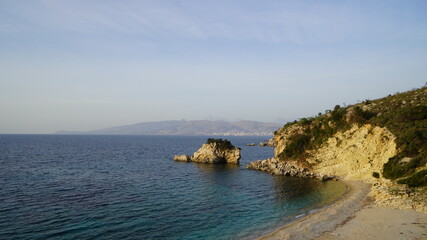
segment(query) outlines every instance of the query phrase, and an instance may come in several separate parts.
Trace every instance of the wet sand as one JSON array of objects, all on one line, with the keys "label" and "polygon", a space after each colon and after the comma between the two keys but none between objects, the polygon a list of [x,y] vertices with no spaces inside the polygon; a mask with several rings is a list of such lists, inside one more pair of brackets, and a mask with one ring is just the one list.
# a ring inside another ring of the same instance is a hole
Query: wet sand
[{"label": "wet sand", "polygon": [[413,210],[399,210],[381,207],[376,207],[372,200],[367,195],[370,191],[370,185],[359,181],[345,181],[344,183],[349,187],[349,191],[343,198],[327,208],[323,209],[318,212],[298,220],[258,239],[262,240],[283,239],[303,240],[312,239],[323,240],[359,239],[364,240],[373,239],[377,240],[388,239],[427,239],[427,214],[420,213]]},{"label": "wet sand", "polygon": [[366,240],[399,239],[427,239],[427,214],[420,213],[413,210],[403,210],[381,207],[377,207],[373,204],[369,204],[355,214],[354,218],[339,227],[333,231],[324,234],[316,240],[357,240],[362,239]]}]

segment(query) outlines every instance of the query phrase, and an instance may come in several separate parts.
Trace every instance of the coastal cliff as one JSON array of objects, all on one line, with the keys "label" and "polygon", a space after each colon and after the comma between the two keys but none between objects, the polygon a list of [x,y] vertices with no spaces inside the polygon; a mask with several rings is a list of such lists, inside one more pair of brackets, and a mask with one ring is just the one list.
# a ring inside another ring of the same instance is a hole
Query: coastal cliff
[{"label": "coastal cliff", "polygon": [[[372,172],[381,172],[384,164],[392,157],[396,154],[395,136],[386,129],[367,124],[360,126],[355,125],[350,130],[343,132],[339,132],[329,138],[319,149],[307,151],[304,161],[289,159],[284,161],[280,160],[279,153],[272,158],[266,160],[262,160],[250,163],[246,168],[261,170],[269,172],[275,175],[284,175],[315,178],[324,180],[331,179],[354,180],[370,180],[375,179]],[[288,143],[288,134],[284,136],[278,136],[277,146],[275,152],[279,149],[284,149]]]},{"label": "coastal cliff", "polygon": [[202,145],[202,147],[192,155],[174,155],[174,161],[194,162],[207,163],[220,164],[224,163],[233,164],[238,164],[241,157],[240,153],[240,149],[232,145],[228,140],[216,139],[208,139],[206,143]]},{"label": "coastal cliff", "polygon": [[344,132],[339,132],[329,139],[318,149],[311,151],[309,156],[306,160],[312,167],[313,172],[321,176],[325,175],[334,176],[347,180],[374,180],[373,173],[381,173],[383,169],[383,165],[388,162],[389,159],[397,154],[395,140],[395,136],[385,128],[383,128],[368,124],[360,126],[354,125],[352,128]]},{"label": "coastal cliff", "polygon": [[275,132],[273,140],[275,144],[274,157],[250,163],[246,168],[266,171],[272,174],[314,178],[323,179],[360,180],[373,184],[371,195],[375,198],[378,204],[404,208],[413,208],[427,213],[427,196],[426,192],[427,180],[427,86],[407,92],[393,95],[377,100],[367,100],[358,104],[342,107],[338,105],[332,110],[321,113],[314,117],[301,119],[287,124]]}]

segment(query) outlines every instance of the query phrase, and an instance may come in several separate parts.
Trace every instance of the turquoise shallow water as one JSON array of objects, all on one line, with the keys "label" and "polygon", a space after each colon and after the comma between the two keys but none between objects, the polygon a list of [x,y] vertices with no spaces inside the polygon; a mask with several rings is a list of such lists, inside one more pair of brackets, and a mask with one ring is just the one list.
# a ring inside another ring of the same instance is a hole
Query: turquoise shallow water
[{"label": "turquoise shallow water", "polygon": [[264,159],[273,155],[273,147],[246,147],[246,143],[264,141],[259,137],[226,137],[235,145],[242,148],[241,166],[173,162],[173,154],[192,154],[206,141],[206,137],[164,136],[72,136],[50,135],[0,135],[0,239],[209,239],[250,239],[292,220],[297,216],[332,203],[345,192],[345,186],[338,182],[325,182],[281,176],[272,176],[263,172],[247,170],[243,167],[250,161]]}]

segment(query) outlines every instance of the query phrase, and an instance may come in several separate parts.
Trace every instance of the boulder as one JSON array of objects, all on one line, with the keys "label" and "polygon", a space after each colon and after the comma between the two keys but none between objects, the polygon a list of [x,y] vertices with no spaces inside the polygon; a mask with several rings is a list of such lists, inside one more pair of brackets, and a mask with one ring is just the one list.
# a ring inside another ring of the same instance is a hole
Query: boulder
[{"label": "boulder", "polygon": [[190,162],[191,160],[191,156],[189,155],[184,154],[180,155],[175,155],[173,159],[175,161]]}]

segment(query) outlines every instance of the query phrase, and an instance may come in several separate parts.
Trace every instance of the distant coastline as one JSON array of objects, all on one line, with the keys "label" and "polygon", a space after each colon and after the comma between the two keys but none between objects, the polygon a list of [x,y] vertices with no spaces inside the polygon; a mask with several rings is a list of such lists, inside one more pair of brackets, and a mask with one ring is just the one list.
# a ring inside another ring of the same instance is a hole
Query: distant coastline
[{"label": "distant coastline", "polygon": [[88,131],[59,131],[54,134],[76,134],[81,135],[85,134],[98,135],[178,135],[201,136],[273,136],[273,132],[283,125],[282,124],[276,123],[271,123],[252,121],[238,121],[234,122],[222,121],[198,120],[193,120],[189,121],[185,120],[174,120],[170,121],[144,122],[130,125],[126,125]]}]

